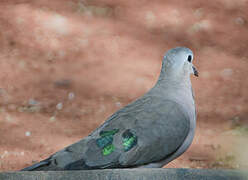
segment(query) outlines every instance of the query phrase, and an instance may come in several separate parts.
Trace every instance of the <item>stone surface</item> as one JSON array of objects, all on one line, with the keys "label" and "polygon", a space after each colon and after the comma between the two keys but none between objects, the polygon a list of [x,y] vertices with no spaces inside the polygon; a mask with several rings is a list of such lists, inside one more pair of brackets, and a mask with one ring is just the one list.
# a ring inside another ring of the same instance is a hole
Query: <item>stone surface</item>
[{"label": "stone surface", "polygon": [[209,180],[244,180],[248,179],[248,173],[243,171],[231,170],[221,170],[199,169],[108,169],[104,170],[96,170],[74,171],[52,171],[44,172],[40,171],[24,172],[4,172],[0,173],[0,180],[44,180],[44,179],[49,180],[109,180],[160,180],[182,180],[186,179],[193,180],[202,180],[200,179]]}]

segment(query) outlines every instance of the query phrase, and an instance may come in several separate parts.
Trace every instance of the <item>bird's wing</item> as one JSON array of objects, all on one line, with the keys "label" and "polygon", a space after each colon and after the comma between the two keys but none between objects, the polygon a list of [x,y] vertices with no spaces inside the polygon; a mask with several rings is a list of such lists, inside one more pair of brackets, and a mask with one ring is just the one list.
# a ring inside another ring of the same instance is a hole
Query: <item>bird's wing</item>
[{"label": "bird's wing", "polygon": [[177,150],[184,141],[190,129],[190,121],[187,114],[179,104],[169,100],[164,100],[159,97],[148,97],[139,99],[114,114],[99,128],[90,135],[90,139],[87,144],[87,149],[84,154],[83,161],[87,167],[95,168],[128,167],[141,165],[161,160],[168,156]]}]

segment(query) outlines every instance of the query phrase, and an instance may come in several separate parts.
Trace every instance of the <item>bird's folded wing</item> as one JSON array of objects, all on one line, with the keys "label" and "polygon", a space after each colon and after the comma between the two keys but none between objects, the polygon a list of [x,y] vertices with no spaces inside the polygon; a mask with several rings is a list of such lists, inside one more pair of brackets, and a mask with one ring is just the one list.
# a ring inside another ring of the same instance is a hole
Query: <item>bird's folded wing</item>
[{"label": "bird's folded wing", "polygon": [[84,162],[89,167],[103,168],[110,167],[127,167],[141,165],[162,160],[177,150],[184,141],[190,130],[190,121],[186,111],[181,106],[174,102],[169,100],[163,100],[158,97],[147,97],[144,99],[140,99],[127,106],[113,115],[99,128],[91,134],[91,137],[87,144],[87,150],[84,156]]}]

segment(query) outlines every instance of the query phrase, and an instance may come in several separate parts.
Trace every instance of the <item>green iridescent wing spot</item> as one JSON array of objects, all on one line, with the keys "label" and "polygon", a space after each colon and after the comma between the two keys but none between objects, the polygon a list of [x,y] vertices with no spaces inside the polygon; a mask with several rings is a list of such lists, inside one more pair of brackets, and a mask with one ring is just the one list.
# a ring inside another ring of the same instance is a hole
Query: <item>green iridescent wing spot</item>
[{"label": "green iridescent wing spot", "polygon": [[108,145],[111,144],[112,144],[113,140],[113,136],[105,136],[107,137],[103,137],[96,139],[96,142],[99,148],[103,148]]},{"label": "green iridescent wing spot", "polygon": [[134,134],[136,133],[131,132],[131,130],[129,129],[125,131],[122,135],[123,141],[122,139],[123,144],[122,144],[124,148],[124,150],[125,152],[130,150],[130,149],[136,145],[138,140],[136,135]]},{"label": "green iridescent wing spot", "polygon": [[115,148],[113,144],[112,145],[113,141],[113,136],[120,130],[118,129],[112,129],[114,130],[106,131],[101,131],[99,134],[101,137],[97,139],[96,138],[96,143],[98,147],[102,149],[102,153],[103,155],[107,155],[111,154],[114,150]]},{"label": "green iridescent wing spot", "polygon": [[102,149],[102,154],[105,156],[111,154],[113,152],[115,148],[113,144],[110,144],[108,145]]},{"label": "green iridescent wing spot", "polygon": [[108,136],[112,136],[116,134],[119,130],[120,129],[112,129],[114,130],[106,131],[101,131],[99,135],[102,137]]}]

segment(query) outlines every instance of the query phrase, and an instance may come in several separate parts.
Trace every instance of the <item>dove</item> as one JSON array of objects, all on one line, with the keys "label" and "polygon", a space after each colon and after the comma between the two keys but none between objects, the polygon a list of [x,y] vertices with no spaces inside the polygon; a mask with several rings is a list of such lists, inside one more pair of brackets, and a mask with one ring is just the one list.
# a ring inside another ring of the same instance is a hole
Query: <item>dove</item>
[{"label": "dove", "polygon": [[79,141],[55,153],[48,158],[21,170],[24,171],[35,171],[78,170],[105,169],[108,168],[160,168],[167,164],[181,155],[188,149],[192,142],[194,137],[196,124],[196,111],[193,92],[190,77],[191,73],[198,77],[198,72],[193,64],[193,52],[189,49],[185,47],[176,47],[168,51],[163,57],[161,71],[155,86],[141,97],[122,108],[110,116],[106,121],[87,136]]}]

